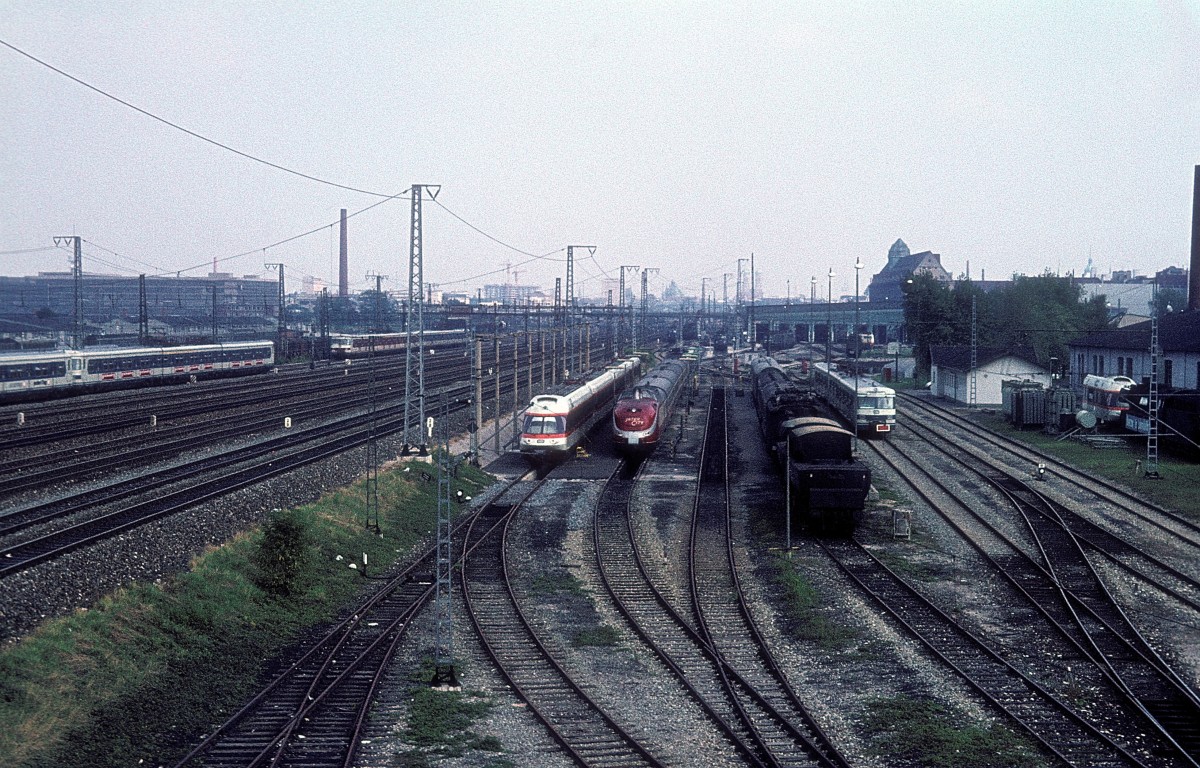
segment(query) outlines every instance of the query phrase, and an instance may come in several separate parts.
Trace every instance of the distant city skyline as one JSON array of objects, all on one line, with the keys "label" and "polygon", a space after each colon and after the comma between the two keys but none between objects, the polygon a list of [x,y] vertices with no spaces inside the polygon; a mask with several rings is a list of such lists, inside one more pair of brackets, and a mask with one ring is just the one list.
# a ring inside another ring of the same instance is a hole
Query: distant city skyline
[{"label": "distant city skyline", "polygon": [[834,294],[853,293],[855,258],[869,275],[879,272],[895,239],[939,254],[951,275],[1080,274],[1090,259],[1100,273],[1188,267],[1193,168],[1200,156],[1200,42],[1194,6],[1174,0],[1150,4],[1070,5],[1023,2],[994,6],[935,2],[814,6],[768,2],[750,7],[637,5],[611,3],[429,6],[366,2],[331,22],[332,5],[109,4],[100,7],[35,0],[8,8],[0,30],[0,131],[7,147],[0,159],[0,274],[67,270],[69,253],[52,248],[54,236],[82,236],[86,270],[202,276],[210,271],[267,275],[263,263],[286,263],[290,291],[313,279],[337,286],[338,210],[348,208],[351,288],[371,287],[367,273],[386,274],[393,291],[407,281],[410,205],[400,194],[415,183],[441,186],[423,208],[424,281],[461,292],[504,281],[505,263],[521,270],[521,282],[552,290],[570,243],[593,243],[598,250],[576,261],[577,293],[592,296],[625,265],[653,266],[652,293],[673,281],[692,296],[755,253],[762,296],[777,296],[835,270]]}]

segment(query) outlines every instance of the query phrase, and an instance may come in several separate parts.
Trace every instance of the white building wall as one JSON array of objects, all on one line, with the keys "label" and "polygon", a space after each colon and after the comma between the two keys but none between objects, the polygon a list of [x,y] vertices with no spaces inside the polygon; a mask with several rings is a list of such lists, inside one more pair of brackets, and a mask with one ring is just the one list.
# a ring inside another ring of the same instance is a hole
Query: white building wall
[{"label": "white building wall", "polygon": [[[1072,383],[1081,386],[1084,377],[1089,374],[1109,376],[1125,375],[1139,382],[1150,377],[1152,361],[1148,350],[1114,350],[1106,348],[1082,347],[1072,347]],[[1200,361],[1200,354],[1176,352],[1163,354],[1159,362],[1159,382],[1165,384],[1165,362],[1170,360],[1172,373],[1170,387],[1192,389],[1200,388],[1200,372],[1196,369]],[[1132,366],[1127,362],[1132,358]]]},{"label": "white building wall", "polygon": [[[1050,373],[1024,360],[1014,357],[1004,357],[979,368],[976,373],[976,405],[997,406],[1002,404],[1002,382],[1006,380],[1030,380],[1038,382],[1047,387],[1051,385]],[[970,403],[970,372],[933,367],[932,375],[933,383],[932,390],[936,395],[964,403]]]}]

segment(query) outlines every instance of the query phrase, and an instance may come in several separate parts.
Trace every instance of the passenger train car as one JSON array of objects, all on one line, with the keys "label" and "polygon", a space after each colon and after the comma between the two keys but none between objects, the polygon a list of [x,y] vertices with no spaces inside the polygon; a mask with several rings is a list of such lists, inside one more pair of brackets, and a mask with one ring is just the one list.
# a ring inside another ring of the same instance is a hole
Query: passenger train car
[{"label": "passenger train car", "polygon": [[870,378],[849,376],[830,368],[828,363],[816,363],[813,372],[816,387],[819,393],[830,402],[848,423],[854,424],[857,432],[865,436],[884,436],[896,428],[895,393],[893,389],[881,385]]},{"label": "passenger train car", "polygon": [[1094,414],[1099,423],[1121,426],[1129,409],[1129,405],[1122,395],[1136,383],[1131,378],[1123,376],[1106,377],[1093,374],[1084,377],[1084,408]]},{"label": "passenger train car", "polygon": [[618,452],[630,457],[643,458],[654,451],[667,427],[676,402],[687,387],[694,363],[684,359],[674,359],[661,362],[620,395],[613,411],[613,441]]},{"label": "passenger train car", "polygon": [[592,378],[582,383],[566,384],[553,391],[534,396],[527,407],[520,440],[520,452],[535,463],[548,463],[564,459],[582,442],[590,428],[609,413],[608,407],[619,393],[635,380],[641,365],[640,358],[627,358],[613,363]]},{"label": "passenger train car", "polygon": [[[367,356],[372,353],[371,345],[374,341],[373,354],[389,354],[406,351],[408,333],[353,334],[335,334],[330,336],[330,356],[336,359],[348,359]],[[465,345],[467,336],[464,330],[428,330],[423,332],[425,349],[440,349]]]},{"label": "passenger train car", "polygon": [[266,372],[274,365],[274,345],[270,340],[171,347],[116,348],[116,347],[0,354],[0,400],[14,402],[41,399],[101,390],[182,381],[198,378],[241,375]]},{"label": "passenger train car", "polygon": [[751,362],[753,396],[765,442],[786,476],[791,504],[789,514],[812,532],[842,534],[852,532],[861,521],[871,481],[870,468],[854,454],[854,435],[836,420],[834,412],[817,392],[794,381],[770,357],[758,357]]}]

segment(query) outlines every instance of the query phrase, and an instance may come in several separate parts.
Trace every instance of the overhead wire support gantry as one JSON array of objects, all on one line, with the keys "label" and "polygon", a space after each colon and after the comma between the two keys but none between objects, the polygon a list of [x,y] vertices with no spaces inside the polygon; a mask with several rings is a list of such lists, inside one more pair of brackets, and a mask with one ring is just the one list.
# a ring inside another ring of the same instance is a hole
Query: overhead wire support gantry
[{"label": "overhead wire support gantry", "polygon": [[[427,455],[428,449],[423,430],[425,419],[424,358],[423,332],[424,328],[424,302],[422,216],[422,201],[424,193],[427,189],[431,200],[435,200],[441,185],[414,184],[410,189],[411,197],[409,272],[406,313],[405,388],[403,425],[404,429],[402,454],[408,455],[415,446],[421,456]],[[414,393],[416,398],[417,420],[414,424],[410,418]],[[414,428],[419,439],[419,444],[412,439]]]}]

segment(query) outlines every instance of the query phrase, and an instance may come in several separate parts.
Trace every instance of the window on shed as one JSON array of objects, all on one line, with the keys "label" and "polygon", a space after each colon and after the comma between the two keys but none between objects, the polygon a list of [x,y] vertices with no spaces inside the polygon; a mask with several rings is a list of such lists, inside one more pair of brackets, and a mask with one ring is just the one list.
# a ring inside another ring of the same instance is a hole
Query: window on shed
[{"label": "window on shed", "polygon": [[1168,387],[1172,386],[1173,378],[1173,369],[1172,360],[1166,359],[1163,366],[1163,384]]}]

